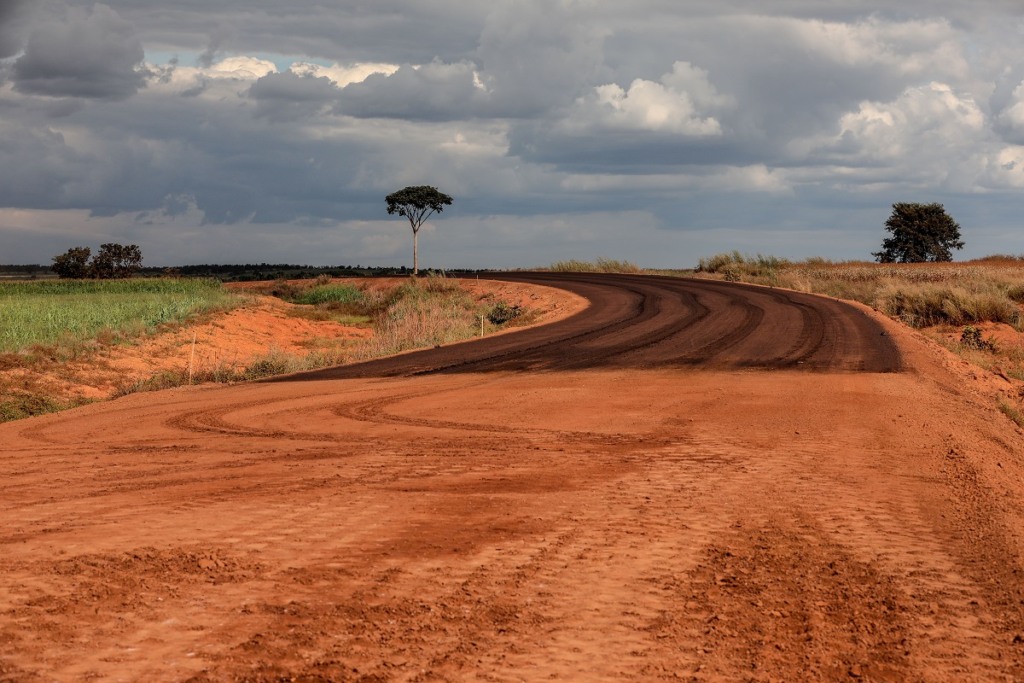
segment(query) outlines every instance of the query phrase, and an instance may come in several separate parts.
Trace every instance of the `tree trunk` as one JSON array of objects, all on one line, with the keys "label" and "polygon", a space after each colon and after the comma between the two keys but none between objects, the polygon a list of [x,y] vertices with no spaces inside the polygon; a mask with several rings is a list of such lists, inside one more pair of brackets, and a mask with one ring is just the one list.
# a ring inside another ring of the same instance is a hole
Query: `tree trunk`
[{"label": "tree trunk", "polygon": [[414,276],[418,274],[418,230],[413,230],[414,239],[413,250],[414,261],[413,274]]}]

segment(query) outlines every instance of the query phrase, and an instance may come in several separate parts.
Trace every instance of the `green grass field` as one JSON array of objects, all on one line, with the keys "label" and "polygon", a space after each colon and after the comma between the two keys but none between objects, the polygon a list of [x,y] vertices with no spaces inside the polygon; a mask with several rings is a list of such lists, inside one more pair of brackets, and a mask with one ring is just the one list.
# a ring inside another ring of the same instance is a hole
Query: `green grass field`
[{"label": "green grass field", "polygon": [[90,281],[68,280],[21,282],[0,282],[0,352],[12,353],[36,346],[51,346],[82,342],[102,335],[131,336],[144,333],[163,323],[179,322],[193,314],[230,307],[237,297],[224,289],[217,280],[181,279],[132,279],[111,281]]}]

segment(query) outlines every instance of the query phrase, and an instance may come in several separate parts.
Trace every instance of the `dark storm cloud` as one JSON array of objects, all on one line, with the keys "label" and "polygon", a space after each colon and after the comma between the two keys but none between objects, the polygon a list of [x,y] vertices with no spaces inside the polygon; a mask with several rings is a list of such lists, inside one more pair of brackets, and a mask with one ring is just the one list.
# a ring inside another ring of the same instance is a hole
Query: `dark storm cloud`
[{"label": "dark storm cloud", "polygon": [[144,87],[146,75],[141,68],[144,57],[143,47],[132,26],[106,5],[96,5],[89,9],[71,8],[66,13],[38,23],[29,35],[24,54],[13,64],[13,79],[17,90],[24,93],[54,97],[74,97],[98,99],[125,99]]},{"label": "dark storm cloud", "polygon": [[27,17],[29,5],[29,0],[3,0],[0,4],[0,60],[17,54],[23,48],[23,32]]},{"label": "dark storm cloud", "polygon": [[474,84],[474,69],[466,63],[449,65],[434,62],[414,69],[411,65],[402,65],[393,75],[373,74],[364,81],[348,85],[343,89],[335,111],[346,115],[370,118],[375,117],[441,121],[461,119],[481,115],[489,106],[489,97]]},{"label": "dark storm cloud", "polygon": [[300,75],[293,72],[270,73],[256,80],[248,92],[257,103],[257,115],[278,121],[288,121],[309,117],[319,112],[330,103],[336,101],[340,92],[328,77],[319,77],[309,74]]},{"label": "dark storm cloud", "polygon": [[[388,258],[391,239],[381,197],[403,185],[431,183],[458,197],[451,216],[470,235],[476,221],[513,236],[536,220],[529,240],[510,237],[529,266],[545,262],[545,244],[586,245],[591,226],[601,225],[601,244],[619,245],[622,255],[664,253],[665,235],[745,229],[769,246],[773,229],[797,246],[835,206],[837,226],[873,219],[877,205],[927,192],[981,197],[1024,190],[1024,52],[1019,39],[1022,11],[1002,0],[966,4],[940,0],[887,4],[858,0],[823,3],[818,0],[639,0],[633,3],[581,0],[383,0],[337,3],[266,0],[107,0],[49,0],[31,6],[0,4],[0,77],[15,84],[0,89],[0,231],[5,209],[79,209],[121,226],[135,214],[153,231],[193,222],[229,244],[261,233],[288,250],[322,238],[329,223],[369,231],[372,239],[357,256]],[[480,235],[472,253],[485,254],[490,234]],[[635,234],[619,222],[626,216],[645,227]],[[460,243],[445,243],[457,262]]]},{"label": "dark storm cloud", "polygon": [[475,49],[483,21],[492,3],[469,3],[458,0],[374,0],[370,2],[317,3],[303,2],[282,3],[277,0],[177,0],[173,2],[155,3],[150,0],[111,0],[109,4],[128,20],[136,24],[146,45],[159,49],[170,47],[205,52],[212,63],[221,54],[266,52],[271,45],[275,53],[347,62],[364,61],[421,64],[443,54],[454,60],[465,58]]}]

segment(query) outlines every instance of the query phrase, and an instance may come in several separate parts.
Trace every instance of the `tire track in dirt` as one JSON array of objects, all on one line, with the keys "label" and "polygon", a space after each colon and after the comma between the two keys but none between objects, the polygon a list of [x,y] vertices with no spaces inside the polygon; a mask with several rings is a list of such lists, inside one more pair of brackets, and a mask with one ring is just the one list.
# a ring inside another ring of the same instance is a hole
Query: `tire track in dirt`
[{"label": "tire track in dirt", "polygon": [[513,334],[288,377],[287,381],[419,375],[431,373],[576,370],[592,368],[690,366],[729,368],[793,368],[822,371],[847,370],[889,373],[900,369],[899,352],[877,323],[859,311],[835,300],[796,292],[707,280],[618,275],[527,273],[499,273],[488,277],[561,287],[588,299],[591,307],[566,320]]},{"label": "tire track in dirt", "polygon": [[986,681],[1024,678],[1024,588],[1019,537],[1006,511],[1024,499],[995,491],[976,464],[995,452],[1007,477],[1024,477],[1018,457],[1024,439],[913,366],[907,374],[886,326],[837,301],[777,290],[661,277],[513,275],[590,294],[590,309],[557,325],[355,366],[248,385],[144,394],[0,428],[0,579],[0,680],[276,681],[281,680],[751,680]]}]

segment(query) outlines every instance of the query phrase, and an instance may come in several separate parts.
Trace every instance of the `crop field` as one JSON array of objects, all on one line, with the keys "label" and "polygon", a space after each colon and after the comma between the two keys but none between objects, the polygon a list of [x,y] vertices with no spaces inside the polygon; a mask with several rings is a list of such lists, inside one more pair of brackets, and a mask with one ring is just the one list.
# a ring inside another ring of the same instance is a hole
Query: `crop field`
[{"label": "crop field", "polygon": [[36,346],[49,346],[79,342],[107,334],[116,337],[143,333],[165,323],[179,322],[196,313],[229,308],[238,300],[237,296],[223,289],[219,281],[191,279],[135,279],[110,281],[81,281],[73,280],[30,282],[0,282],[0,352],[12,353]]}]

